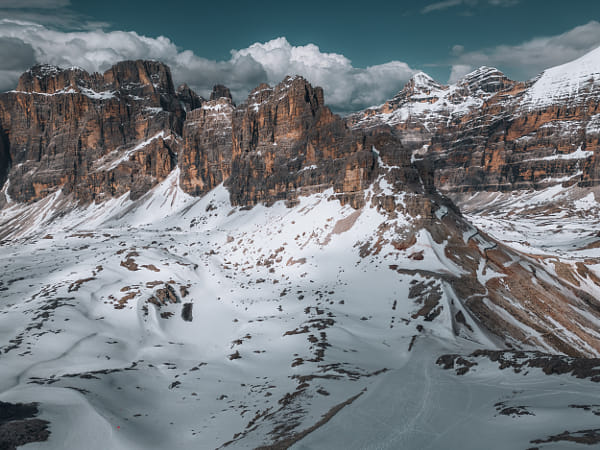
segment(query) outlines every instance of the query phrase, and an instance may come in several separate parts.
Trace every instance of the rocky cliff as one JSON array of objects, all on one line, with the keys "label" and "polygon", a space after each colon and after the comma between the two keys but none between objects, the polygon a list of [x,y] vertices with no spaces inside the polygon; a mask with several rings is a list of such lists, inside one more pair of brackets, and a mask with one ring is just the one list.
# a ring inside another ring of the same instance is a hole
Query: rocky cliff
[{"label": "rocky cliff", "polygon": [[483,67],[465,77],[454,85],[442,86],[424,74],[417,74],[400,93],[381,107],[367,110],[348,117],[349,126],[356,129],[386,128],[411,150],[416,159],[420,159],[433,170],[435,187],[446,193],[469,191],[508,191],[518,189],[538,189],[558,184],[586,186],[594,186],[600,182],[599,150],[598,139],[600,119],[598,100],[600,96],[600,54],[598,50],[578,60],[547,71],[531,82],[521,83],[511,81],[496,69]]},{"label": "rocky cliff", "polygon": [[556,184],[594,186],[600,181],[599,145],[600,135],[600,69],[595,51],[577,61],[547,71],[528,84],[511,81],[497,69],[482,67],[451,86],[444,86],[422,73],[415,75],[401,92],[383,105],[340,119],[325,106],[323,92],[300,77],[288,77],[275,87],[260,85],[237,107],[227,87],[218,84],[207,102],[183,84],[175,91],[169,68],[155,61],[120,62],[103,74],[90,74],[80,69],[37,66],[22,75],[16,90],[0,95],[0,180],[9,199],[28,203],[60,190],[85,203],[130,193],[132,198],[141,196],[179,165],[183,190],[192,195],[202,195],[221,183],[226,183],[234,204],[244,205],[285,200],[293,203],[299,195],[333,188],[337,197],[359,207],[362,195],[384,166],[395,168],[395,182],[417,192],[505,191],[548,187]]},{"label": "rocky cliff", "polygon": [[[398,95],[383,106],[342,119],[325,106],[324,92],[299,76],[287,77],[276,86],[259,85],[241,105],[235,105],[227,88],[217,85],[207,101],[184,85],[175,90],[168,67],[158,62],[132,61],[117,64],[103,74],[38,65],[23,75],[16,90],[0,95],[0,177],[7,173],[2,189],[6,202],[32,203],[54,195],[73,200],[69,208],[127,194],[134,201],[172,174],[171,181],[191,196],[202,196],[223,183],[229,193],[230,205],[248,207],[284,200],[288,206],[297,205],[301,196],[322,192],[358,210],[353,220],[368,210],[377,217],[367,240],[351,244],[360,258],[373,258],[384,250],[409,265],[403,268],[394,263],[387,266],[397,274],[417,277],[412,295],[423,304],[416,316],[431,322],[442,313],[438,295],[421,281],[446,286],[479,324],[511,344],[525,343],[529,339],[515,320],[538,332],[537,346],[577,355],[583,347],[568,336],[575,335],[595,352],[600,349],[597,338],[578,326],[597,317],[598,303],[584,289],[588,274],[566,264],[559,274],[542,259],[523,256],[471,226],[451,202],[437,191],[506,190],[562,183],[597,184],[597,149],[600,124],[595,79],[566,88],[560,74],[549,72],[530,84],[512,82],[496,69],[482,68],[452,86],[443,86],[424,74],[417,74]],[[12,212],[0,226],[0,238],[8,229],[35,222],[36,209]],[[416,267],[430,249],[445,264]],[[466,325],[465,318],[451,307],[447,312],[457,330]],[[540,85],[559,86],[563,90],[549,101]],[[551,331],[558,322],[568,332],[558,339]],[[341,233],[351,220],[335,225],[332,233]],[[548,305],[560,313],[548,316]],[[56,215],[68,214],[66,209],[51,212]],[[487,278],[487,270],[500,276]]]},{"label": "rocky cliff", "polygon": [[130,61],[115,65],[103,75],[91,74],[77,68],[65,69],[49,66],[36,66],[22,76],[16,90],[0,95],[0,121],[6,133],[10,164],[8,196],[18,202],[31,202],[61,189],[81,201],[88,202],[129,193],[135,198],[166,177],[174,168],[178,136],[182,128],[185,112],[174,90],[169,69],[163,63],[144,61]]},{"label": "rocky cliff", "polygon": [[232,202],[237,205],[250,206],[260,202],[271,204],[279,199],[293,204],[299,196],[332,188],[338,198],[357,207],[363,202],[363,190],[371,185],[378,171],[379,158],[397,167],[397,181],[417,190],[420,185],[418,172],[411,164],[409,152],[405,151],[399,140],[387,132],[365,132],[350,129],[342,118],[334,114],[325,106],[322,88],[313,88],[303,77],[288,77],[275,87],[261,85],[251,92],[247,100],[237,108],[232,102],[228,91],[217,85],[210,100],[188,114],[183,131],[183,141],[179,161],[181,172],[180,182],[184,190],[193,195],[201,195],[224,181],[230,192]]},{"label": "rocky cliff", "polygon": [[191,195],[203,195],[230,177],[231,171],[232,145],[232,117],[235,106],[232,101],[229,93],[222,90],[217,86],[214,90],[209,101],[204,102],[200,107],[189,112],[183,128],[183,143],[179,157],[179,163],[181,170],[180,183],[184,190]]}]

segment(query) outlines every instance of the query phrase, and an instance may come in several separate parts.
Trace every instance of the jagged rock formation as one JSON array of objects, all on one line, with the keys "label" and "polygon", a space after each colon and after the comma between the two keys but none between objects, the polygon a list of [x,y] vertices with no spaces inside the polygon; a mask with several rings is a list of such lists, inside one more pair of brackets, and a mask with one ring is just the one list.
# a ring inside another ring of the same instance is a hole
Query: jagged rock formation
[{"label": "jagged rock formation", "polygon": [[220,99],[221,98],[227,98],[231,100],[232,100],[232,96],[230,90],[226,86],[218,84],[220,85],[214,85],[210,98],[211,101]]},{"label": "jagged rock formation", "polygon": [[322,88],[313,88],[303,77],[288,77],[275,87],[261,85],[251,92],[247,101],[235,108],[228,92],[221,86],[216,86],[210,101],[188,114],[183,133],[184,139],[180,157],[181,185],[190,194],[201,195],[223,182],[227,183],[233,204],[246,206],[262,202],[270,204],[281,199],[293,203],[299,196],[332,188],[341,200],[358,207],[364,199],[362,193],[373,181],[378,169],[376,148],[385,162],[398,167],[397,182],[411,185],[414,190],[420,187],[419,176],[415,168],[411,166],[410,153],[403,151],[401,143],[389,133],[366,133],[350,130],[339,116],[334,115],[324,104]]},{"label": "jagged rock formation", "polygon": [[294,200],[299,194],[323,190],[333,186],[336,192],[350,194],[363,189],[371,183],[375,165],[374,156],[370,149],[366,150],[359,137],[348,130],[343,121],[324,106],[322,89],[312,87],[301,77],[289,77],[273,88],[263,84],[251,92],[247,102],[236,110],[233,122],[233,157],[232,166],[236,176],[231,178],[228,183],[234,204],[254,204],[260,202],[271,203],[278,200]]},{"label": "jagged rock formation", "polygon": [[197,108],[201,107],[203,102],[206,101],[202,97],[198,96],[187,84],[183,83],[177,89],[176,93],[177,97],[183,104],[185,111],[188,112]]},{"label": "jagged rock formation", "polygon": [[232,116],[235,107],[230,96],[219,96],[218,87],[216,87],[211,96],[211,100],[204,102],[202,106],[189,112],[183,128],[183,143],[179,157],[179,163],[181,170],[180,182],[184,190],[192,195],[201,195],[209,191],[227,179],[231,173],[232,141]]},{"label": "jagged rock formation", "polygon": [[[333,197],[358,209],[368,203],[389,215],[411,217],[417,226],[427,230],[438,245],[446,245],[446,256],[458,266],[464,275],[421,274],[449,284],[477,320],[497,335],[517,344],[526,337],[497,311],[505,311],[543,336],[552,323],[547,323],[545,305],[552,304],[559,313],[552,320],[577,334],[572,318],[584,324],[586,317],[567,313],[567,305],[573,304],[590,313],[596,305],[585,291],[569,287],[566,292],[549,271],[531,288],[530,279],[545,268],[532,257],[523,267],[519,257],[488,236],[479,235],[461,216],[457,208],[436,191],[455,192],[474,190],[506,190],[565,181],[589,185],[597,182],[598,109],[595,80],[589,81],[589,89],[578,87],[548,102],[540,85],[565,85],[545,78],[560,79],[560,73],[549,71],[533,84],[515,83],[495,69],[481,68],[452,86],[442,86],[423,73],[416,75],[398,95],[381,107],[343,119],[326,108],[322,89],[312,87],[302,76],[288,77],[275,87],[259,85],[239,107],[234,104],[228,88],[217,84],[207,102],[183,84],[175,91],[168,67],[158,62],[120,62],[102,75],[38,65],[22,76],[17,89],[0,96],[0,122],[6,138],[0,140],[0,164],[9,171],[3,191],[10,201],[31,202],[58,191],[84,204],[129,193],[131,199],[137,199],[179,167],[179,184],[186,193],[199,197],[224,182],[233,205],[246,206],[283,200],[293,206],[301,196],[333,189]],[[564,339],[542,337],[537,344],[574,355],[579,351]],[[482,261],[503,276],[486,282],[480,273]],[[595,339],[581,332],[577,339],[598,350]],[[377,252],[383,241],[360,249],[366,255]],[[435,305],[426,303],[423,314],[436,316]],[[562,268],[573,279],[577,277],[573,270]],[[526,302],[531,313],[519,313]],[[413,245],[409,239],[398,247]]]},{"label": "jagged rock formation", "polygon": [[[227,88],[217,85],[207,101],[183,84],[175,91],[167,67],[157,62],[121,62],[103,75],[41,66],[23,75],[18,90],[0,95],[0,247],[2,309],[0,332],[5,396],[41,397],[44,415],[52,424],[51,440],[79,445],[99,430],[110,439],[98,446],[168,447],[175,440],[185,447],[286,448],[301,439],[306,447],[337,447],[341,436],[354,446],[356,437],[347,435],[348,422],[356,425],[361,442],[407,442],[412,449],[424,446],[422,434],[411,432],[434,423],[455,434],[452,447],[486,448],[487,435],[474,444],[465,439],[478,419],[495,437],[509,416],[548,414],[547,392],[558,391],[551,415],[577,408],[571,419],[577,426],[597,409],[588,385],[578,383],[565,394],[567,379],[543,374],[597,375],[600,321],[597,218],[600,211],[589,188],[552,190],[583,193],[572,214],[555,213],[549,222],[564,221],[538,232],[544,240],[560,227],[592,228],[568,238],[556,231],[556,246],[536,248],[506,238],[493,226],[507,221],[512,239],[531,216],[512,212],[495,221],[462,212],[442,191],[510,189],[563,182],[541,179],[565,175],[567,182],[591,183],[597,150],[595,78],[583,75],[573,83],[560,70],[529,84],[512,82],[495,69],[481,68],[453,86],[443,86],[421,73],[385,106],[343,119],[326,108],[322,91],[300,77],[288,77],[276,86],[261,85],[236,107]],[[546,420],[537,420],[538,428],[511,447],[572,437],[568,432],[553,436]],[[343,407],[332,442],[309,439],[329,420],[328,433]],[[412,423],[405,434],[387,430],[391,411],[395,423]],[[513,197],[527,205],[526,195],[468,194],[474,199]],[[76,425],[63,414],[65,401],[78,411]],[[537,83],[561,87],[549,101]],[[108,433],[119,420],[134,425],[121,433]],[[482,356],[516,370],[501,373]],[[414,408],[434,404],[416,423]],[[459,401],[477,390],[474,405]],[[466,381],[435,368],[436,361]],[[448,420],[448,411],[458,411],[458,421]],[[365,426],[365,410],[375,414]],[[100,201],[125,194],[119,201]]]},{"label": "jagged rock formation", "polygon": [[17,89],[0,95],[0,121],[7,132],[10,161],[9,185],[6,192],[10,198],[18,202],[28,202],[40,199],[62,188],[65,194],[72,193],[76,199],[86,202],[121,195],[129,191],[135,199],[165,177],[174,169],[177,138],[182,126],[184,110],[176,96],[168,67],[161,63],[144,61],[128,62],[116,64],[103,75],[91,74],[76,68],[63,70],[53,66],[36,66],[22,76]]},{"label": "jagged rock formation", "polygon": [[482,67],[451,86],[442,86],[424,73],[416,74],[400,93],[382,106],[341,119],[325,107],[322,89],[312,87],[301,77],[288,78],[275,87],[260,85],[241,106],[234,106],[229,89],[217,84],[207,102],[184,84],[175,91],[168,68],[160,63],[139,61],[119,63],[104,74],[91,74],[76,68],[64,70],[48,66],[36,66],[22,76],[16,90],[0,96],[0,120],[5,138],[0,144],[0,180],[10,179],[5,191],[9,198],[18,202],[34,201],[60,189],[85,203],[130,192],[135,199],[163,179],[178,165],[184,191],[199,196],[225,181],[235,204],[248,205],[285,199],[293,203],[298,195],[332,187],[341,199],[360,206],[355,194],[371,184],[380,166],[374,148],[385,165],[400,167],[397,182],[430,191],[452,192],[540,188],[559,183],[593,186],[599,183],[600,114],[597,99],[600,94],[600,77],[594,52],[580,60],[545,72],[530,84],[511,81],[495,68]]},{"label": "jagged rock formation", "polygon": [[469,191],[507,191],[517,189],[541,188],[561,183],[593,186],[600,182],[598,135],[599,131],[598,97],[600,93],[600,68],[597,64],[599,49],[576,61],[547,71],[534,81],[525,84],[511,81],[496,69],[483,67],[468,75],[453,86],[442,86],[424,74],[417,74],[398,95],[381,107],[352,115],[348,119],[349,125],[356,129],[388,127],[406,146],[410,147],[416,158],[423,158],[434,174],[435,187],[446,193]]}]

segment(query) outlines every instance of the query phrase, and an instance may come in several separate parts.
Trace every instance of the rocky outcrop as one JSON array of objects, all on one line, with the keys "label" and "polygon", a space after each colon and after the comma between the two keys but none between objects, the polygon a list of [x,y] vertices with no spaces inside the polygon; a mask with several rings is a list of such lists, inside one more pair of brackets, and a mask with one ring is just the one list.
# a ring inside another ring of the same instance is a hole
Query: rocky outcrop
[{"label": "rocky outcrop", "polygon": [[400,93],[381,107],[364,111],[348,117],[349,126],[358,129],[386,128],[404,144],[421,164],[427,166],[433,175],[435,186],[444,193],[472,191],[508,191],[518,189],[538,189],[558,184],[592,186],[600,183],[599,148],[600,119],[598,100],[600,96],[600,75],[581,75],[581,81],[569,84],[579,61],[559,68],[550,70],[531,83],[519,83],[510,80],[496,69],[483,67],[468,75],[454,85],[442,86],[424,74],[417,74]]},{"label": "rocky outcrop", "polygon": [[232,96],[230,90],[226,86],[222,85],[215,85],[211,94],[210,99],[211,101],[218,100],[221,98],[226,98],[230,100],[232,100]]},{"label": "rocky outcrop", "polygon": [[8,132],[9,157],[12,165],[9,175],[11,181],[7,192],[12,199],[19,202],[34,201],[62,188],[66,193],[72,193],[79,201],[88,202],[131,192],[133,199],[167,176],[175,166],[176,149],[186,112],[175,94],[169,68],[161,63],[150,61],[127,61],[114,66],[102,75],[88,73],[79,69],[62,69],[50,66],[36,66],[22,76],[16,90],[0,95],[0,121]]},{"label": "rocky outcrop", "polygon": [[364,199],[363,190],[371,184],[378,171],[379,161],[382,157],[399,172],[397,181],[419,185],[419,175],[411,165],[410,156],[390,133],[351,131],[339,116],[335,115],[324,105],[322,88],[313,88],[304,78],[296,76],[287,78],[275,87],[263,84],[251,92],[246,102],[237,107],[233,106],[228,89],[216,85],[209,101],[188,114],[183,133],[183,143],[179,159],[181,170],[180,183],[184,190],[193,195],[201,195],[224,181],[229,189],[232,202],[237,205],[250,206],[260,202],[270,204],[281,199],[293,204],[299,196],[332,188],[339,199],[358,207]]},{"label": "rocky outcrop", "polygon": [[5,139],[0,141],[0,183],[9,178],[6,193],[17,202],[34,201],[60,189],[85,203],[130,192],[135,199],[163,179],[178,165],[181,171],[180,184],[188,194],[201,195],[223,182],[229,188],[234,205],[250,205],[285,200],[293,203],[300,195],[332,188],[337,197],[359,207],[363,192],[384,171],[398,188],[412,192],[449,193],[488,190],[538,189],[560,183],[593,186],[600,182],[600,106],[600,68],[597,74],[576,73],[570,65],[549,70],[529,84],[511,81],[497,69],[482,67],[451,86],[443,86],[424,73],[416,74],[399,94],[381,106],[341,119],[324,106],[323,92],[300,77],[288,77],[275,87],[260,84],[239,107],[233,103],[229,89],[217,84],[207,102],[184,84],[175,91],[168,66],[152,61],[130,61],[117,64],[103,74],[90,74],[78,68],[65,69],[39,65],[22,75],[16,90],[0,95],[0,123]]},{"label": "rocky outcrop", "polygon": [[186,83],[180,85],[177,89],[176,94],[178,99],[183,105],[186,112],[199,108],[205,100],[201,97],[196,94]]},{"label": "rocky outcrop", "polygon": [[349,130],[343,120],[324,106],[322,88],[313,88],[304,78],[298,77],[289,77],[273,88],[267,85],[261,85],[251,92],[246,103],[237,108],[233,117],[233,146],[232,175],[227,182],[233,203],[239,205],[251,205],[261,202],[272,203],[278,200],[293,202],[301,195],[324,190],[332,187],[336,193],[343,194],[354,203],[353,194],[361,191],[372,182],[376,167],[375,155],[365,144],[360,134]]},{"label": "rocky outcrop", "polygon": [[[183,129],[183,143],[179,157],[179,165],[181,169],[180,184],[187,193],[198,196],[207,192],[229,178],[231,171],[232,145],[232,118],[234,107],[230,97],[219,97],[212,100],[204,102],[202,106],[188,113]],[[216,96],[213,91],[211,99]]]},{"label": "rocky outcrop", "polygon": [[[4,130],[0,121],[0,187],[3,186],[7,178],[11,163],[7,133]],[[2,200],[0,197],[0,203]]]}]

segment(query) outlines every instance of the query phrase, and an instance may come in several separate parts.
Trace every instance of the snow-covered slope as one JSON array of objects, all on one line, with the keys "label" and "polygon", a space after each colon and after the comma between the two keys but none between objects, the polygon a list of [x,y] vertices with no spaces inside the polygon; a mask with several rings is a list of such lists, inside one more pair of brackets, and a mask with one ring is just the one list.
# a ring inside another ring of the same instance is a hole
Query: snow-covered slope
[{"label": "snow-covered slope", "polygon": [[525,94],[521,106],[528,108],[538,108],[567,102],[575,104],[590,97],[591,92],[598,92],[600,85],[600,47],[583,56],[566,64],[548,69],[539,76]]},{"label": "snow-covered slope", "polygon": [[[420,73],[392,101],[349,119],[355,128],[383,127],[365,132],[375,145],[358,159],[327,173],[330,178],[345,173],[338,185],[311,184],[297,200],[250,206],[221,184],[201,197],[186,195],[181,165],[141,197],[128,195],[82,206],[66,188],[31,203],[16,203],[8,194],[9,181],[2,190],[7,202],[0,215],[0,402],[36,402],[51,432],[48,442],[29,444],[31,448],[348,448],[559,448],[579,442],[600,443],[596,386],[600,369],[600,347],[600,238],[597,188],[572,185],[596,160],[593,139],[570,138],[583,121],[516,120],[513,129],[504,127],[517,104],[535,104],[551,89],[565,102],[578,95],[570,76],[569,65],[547,71],[532,87],[512,82],[495,69],[482,67],[451,86],[443,86]],[[465,215],[434,189],[453,184],[460,189],[461,171],[473,174],[473,182],[489,186],[476,168],[484,164],[493,178],[516,161],[524,168],[509,173],[536,173],[538,191],[460,193],[452,197]],[[299,169],[307,174],[331,161],[326,159]],[[97,164],[111,164],[122,157],[118,152]],[[445,172],[445,155],[459,170]],[[283,176],[279,190],[295,184]],[[240,189],[253,190],[256,185],[243,180]],[[159,132],[145,144],[166,135]]]},{"label": "snow-covered slope", "polygon": [[501,72],[494,68],[482,67],[464,76],[459,82],[447,86],[439,84],[428,75],[421,72],[413,76],[404,89],[398,93],[395,97],[384,104],[350,116],[349,120],[354,128],[367,128],[384,124],[392,126],[397,126],[405,122],[414,122],[431,131],[441,123],[448,123],[482,107],[485,101],[507,86],[510,82]]},{"label": "snow-covered slope", "polygon": [[[135,203],[125,198],[54,217],[52,223],[2,242],[0,254],[0,401],[40,403],[41,418],[49,421],[51,434],[47,443],[30,444],[30,448],[253,448],[263,445],[303,448],[447,448],[448,442],[467,448],[527,447],[531,442],[568,430],[576,431],[594,426],[594,412],[568,405],[598,404],[591,380],[548,376],[535,367],[525,374],[506,374],[484,361],[461,377],[435,363],[441,354],[505,348],[504,341],[486,329],[458,295],[463,283],[482,283],[490,288],[507,277],[494,262],[483,259],[481,253],[499,259],[495,243],[473,228],[453,230],[463,222],[445,206],[440,206],[428,226],[422,218],[377,208],[374,201],[358,211],[330,199],[331,191],[302,198],[292,209],[279,202],[272,207],[232,208],[227,190],[220,186],[199,200],[180,192],[177,173]],[[531,338],[522,348],[552,350],[539,331],[520,322],[506,310],[503,317]],[[383,176],[365,194],[370,200],[383,193],[409,205],[413,194],[395,192]],[[563,323],[555,323],[556,335],[583,351],[595,352],[576,336],[570,336]],[[556,283],[549,269],[530,258],[520,261],[526,267],[536,267],[539,283]],[[534,415],[513,415],[503,409],[524,405]],[[520,256],[511,252],[504,266],[516,272]],[[456,255],[457,242],[468,243],[470,249]],[[571,316],[583,322],[585,317],[573,308]],[[30,217],[43,210],[33,204]],[[509,441],[497,437],[513,433]],[[569,393],[558,393],[566,383]]]}]

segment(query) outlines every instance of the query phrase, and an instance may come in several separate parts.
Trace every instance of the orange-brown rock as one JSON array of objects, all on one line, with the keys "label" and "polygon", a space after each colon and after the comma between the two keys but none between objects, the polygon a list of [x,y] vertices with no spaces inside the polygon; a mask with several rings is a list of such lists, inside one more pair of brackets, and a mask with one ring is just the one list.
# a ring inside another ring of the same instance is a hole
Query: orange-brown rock
[{"label": "orange-brown rock", "polygon": [[400,186],[419,189],[421,184],[417,170],[411,165],[410,154],[387,130],[354,131],[348,128],[344,121],[325,107],[322,88],[313,88],[303,77],[288,77],[274,88],[264,84],[251,92],[246,102],[236,108],[233,104],[228,89],[216,85],[210,100],[197,109],[188,113],[183,132],[183,141],[179,157],[181,172],[180,183],[184,190],[193,195],[201,195],[223,182],[228,186],[233,204],[247,206],[262,202],[269,204],[279,200],[295,202],[299,196],[332,188],[339,199],[358,207],[364,199],[363,190],[372,183],[379,169],[379,157],[393,170]]},{"label": "orange-brown rock", "polygon": [[205,100],[201,97],[196,94],[187,84],[183,83],[177,89],[176,93],[177,97],[183,104],[186,112],[193,110],[202,106],[202,104]]},{"label": "orange-brown rock", "polygon": [[380,107],[355,114],[347,118],[349,125],[355,129],[389,128],[391,133],[413,152],[417,160],[429,167],[436,187],[445,193],[469,191],[492,190],[537,189],[561,183],[591,186],[600,183],[599,145],[600,125],[599,105],[600,89],[594,84],[582,89],[582,94],[571,97],[559,98],[553,102],[528,102],[527,97],[536,82],[518,83],[510,80],[494,68],[480,68],[452,86],[440,85],[424,74],[417,74],[397,96]]},{"label": "orange-brown rock", "polygon": [[0,95],[0,121],[7,132],[10,163],[8,194],[14,201],[27,202],[39,199],[61,188],[79,200],[87,202],[130,192],[134,198],[167,176],[175,166],[177,135],[181,130],[185,112],[176,96],[168,67],[158,62],[140,61],[129,61],[115,65],[104,74],[90,74],[79,69],[61,69],[50,66],[36,66],[21,77],[17,90]]},{"label": "orange-brown rock", "polygon": [[233,203],[239,205],[251,205],[261,202],[271,203],[280,200],[295,202],[299,196],[332,188],[343,200],[358,206],[363,196],[355,196],[372,183],[377,167],[377,158],[362,133],[350,130],[339,116],[334,115],[324,104],[322,88],[314,88],[302,77],[288,77],[275,87],[261,85],[251,92],[246,103],[237,108],[233,117],[233,147],[232,174],[227,182]]},{"label": "orange-brown rock", "polygon": [[179,157],[179,165],[181,169],[180,184],[185,191],[192,195],[202,195],[218,185],[228,178],[231,172],[232,144],[232,135],[231,128],[234,106],[230,97],[221,97],[203,103],[202,106],[188,113],[183,129],[183,143]]}]

